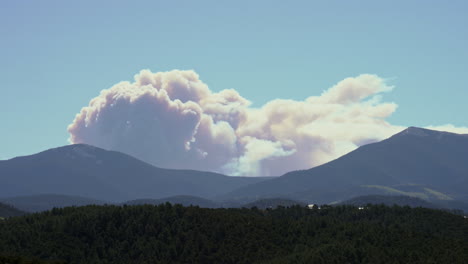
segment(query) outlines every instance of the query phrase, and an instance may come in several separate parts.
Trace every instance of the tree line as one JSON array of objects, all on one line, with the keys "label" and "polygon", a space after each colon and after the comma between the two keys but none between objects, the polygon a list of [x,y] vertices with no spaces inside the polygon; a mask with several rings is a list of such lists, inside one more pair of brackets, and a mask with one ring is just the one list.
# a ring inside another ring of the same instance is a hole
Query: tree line
[{"label": "tree line", "polygon": [[352,206],[323,207],[310,209],[302,206],[281,207],[263,210],[257,208],[225,209],[212,209],[166,204],[161,205],[68,207],[24,216],[8,218],[0,222],[0,257],[0,263],[193,263],[468,263],[468,221],[461,216],[439,210],[393,206],[369,205],[362,210]]}]

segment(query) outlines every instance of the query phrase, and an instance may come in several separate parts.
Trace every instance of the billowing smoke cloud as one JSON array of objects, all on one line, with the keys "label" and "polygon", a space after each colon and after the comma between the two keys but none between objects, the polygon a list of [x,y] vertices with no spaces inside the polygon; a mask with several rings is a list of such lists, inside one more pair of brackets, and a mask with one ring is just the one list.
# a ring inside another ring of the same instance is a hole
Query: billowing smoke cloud
[{"label": "billowing smoke cloud", "polygon": [[[122,82],[102,92],[77,114],[73,122],[68,128],[71,143],[85,143],[108,149],[124,152],[160,167],[216,171],[232,175],[257,176],[280,175],[288,171],[313,167],[336,158],[362,145],[389,137],[404,128],[389,124],[386,120],[397,108],[396,103],[381,102],[381,94],[393,90],[380,77],[366,74],[343,80],[319,96],[312,96],[303,101],[285,100],[272,100],[260,108],[252,108],[249,101],[233,90],[224,90],[217,93],[211,91],[194,71],[175,71],[154,73],[144,70],[135,76],[135,82]],[[447,126],[431,128],[464,132],[468,129]]]}]

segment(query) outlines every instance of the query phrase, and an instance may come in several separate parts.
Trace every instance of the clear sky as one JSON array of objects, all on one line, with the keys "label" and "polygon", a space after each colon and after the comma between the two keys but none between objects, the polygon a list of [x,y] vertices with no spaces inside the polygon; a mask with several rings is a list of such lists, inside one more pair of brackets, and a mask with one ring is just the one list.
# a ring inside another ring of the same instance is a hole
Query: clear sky
[{"label": "clear sky", "polygon": [[0,2],[0,159],[29,154],[49,148],[68,144],[69,134],[67,128],[81,108],[100,92],[123,80],[132,81],[134,75],[144,68],[153,72],[174,70],[194,70],[213,92],[233,88],[258,107],[275,98],[302,100],[313,95],[317,96],[343,79],[365,73],[376,74],[395,87],[393,91],[384,95],[386,101],[395,102],[399,108],[387,121],[402,126],[425,126],[450,124],[468,127],[468,27],[468,1],[212,1],[30,1],[16,0]]}]

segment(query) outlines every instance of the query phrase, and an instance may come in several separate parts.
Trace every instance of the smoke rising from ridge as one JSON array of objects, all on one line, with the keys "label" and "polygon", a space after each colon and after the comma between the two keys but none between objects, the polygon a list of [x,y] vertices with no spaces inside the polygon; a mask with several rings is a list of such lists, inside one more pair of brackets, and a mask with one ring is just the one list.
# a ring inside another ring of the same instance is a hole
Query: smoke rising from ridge
[{"label": "smoke rising from ridge", "polygon": [[[103,91],[78,113],[68,128],[71,143],[86,143],[107,149],[121,151],[160,167],[215,171],[233,175],[259,176],[280,175],[291,170],[306,169],[330,161],[362,145],[384,139],[405,128],[389,124],[386,120],[397,108],[396,103],[382,102],[381,94],[393,90],[383,79],[375,75],[365,74],[342,80],[319,96],[312,96],[302,101],[275,99],[258,108],[250,107],[251,103],[236,91],[231,89],[213,93],[194,71],[183,71],[177,70],[153,73],[148,70],[143,70],[135,76],[134,82],[121,82]],[[438,128],[460,132],[468,130],[447,125]]]}]

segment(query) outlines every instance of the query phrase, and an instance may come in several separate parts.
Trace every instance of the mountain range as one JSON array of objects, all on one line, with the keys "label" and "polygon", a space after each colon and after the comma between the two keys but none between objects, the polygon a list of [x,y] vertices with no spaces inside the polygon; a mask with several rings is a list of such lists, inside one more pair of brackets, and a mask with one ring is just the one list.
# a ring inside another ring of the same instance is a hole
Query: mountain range
[{"label": "mountain range", "polygon": [[[0,201],[12,204],[23,210],[35,211],[54,206],[112,203],[159,203],[166,201],[188,204],[204,204],[209,207],[240,205],[264,199],[287,201],[291,200],[306,204],[338,203],[357,196],[368,195],[403,195],[422,199],[431,203],[450,208],[459,207],[468,208],[468,135],[457,134],[411,127],[383,141],[362,146],[355,150],[331,162],[306,170],[289,172],[279,177],[233,177],[215,173],[190,170],[176,170],[159,168],[122,153],[103,149],[83,144],[72,145],[51,149],[37,154],[0,161]],[[45,201],[41,206],[40,201]]]},{"label": "mountain range", "polygon": [[318,203],[328,203],[348,199],[354,196],[366,194],[387,194],[406,195],[424,198],[428,200],[459,200],[468,202],[468,135],[463,135],[445,132],[434,131],[420,128],[411,127],[383,141],[362,146],[355,150],[335,160],[308,170],[290,172],[280,177],[242,187],[224,196],[225,199],[241,197],[255,199],[262,197],[282,197]]},{"label": "mountain range", "polygon": [[61,194],[84,197],[111,202],[120,202],[144,198],[155,199],[177,195],[191,195],[209,198],[232,191],[244,185],[255,183],[267,179],[262,177],[231,177],[215,173],[190,170],[175,170],[158,168],[125,154],[114,151],[110,151],[84,144],[75,144],[48,150],[37,154],[0,161],[0,197],[22,196],[46,194]]}]

